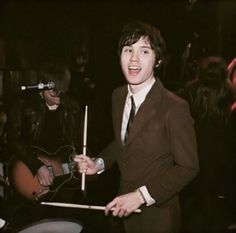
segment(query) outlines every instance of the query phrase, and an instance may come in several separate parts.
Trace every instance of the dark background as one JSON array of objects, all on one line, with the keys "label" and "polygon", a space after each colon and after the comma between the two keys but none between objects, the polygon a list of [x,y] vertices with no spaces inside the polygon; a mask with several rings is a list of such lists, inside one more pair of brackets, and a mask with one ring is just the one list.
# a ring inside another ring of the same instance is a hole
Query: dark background
[{"label": "dark background", "polygon": [[[8,99],[14,99],[14,90],[22,83],[32,82],[32,76],[24,74],[33,70],[37,70],[44,61],[51,60],[57,60],[69,64],[71,59],[72,50],[76,46],[87,48],[89,59],[89,66],[91,78],[96,84],[96,109],[93,117],[99,129],[93,129],[89,136],[95,138],[103,138],[94,141],[101,141],[95,145],[97,151],[103,148],[110,139],[112,134],[111,129],[110,108],[111,94],[113,89],[124,82],[120,69],[117,53],[117,45],[121,29],[127,21],[134,18],[148,21],[160,29],[167,44],[167,60],[160,69],[159,76],[167,87],[172,90],[176,90],[191,77],[199,58],[208,55],[221,55],[228,63],[236,54],[236,0],[122,0],[116,1],[102,0],[60,0],[54,1],[24,0],[20,1],[2,0],[0,4],[0,90],[1,104],[8,104]],[[187,50],[188,44],[192,47]]]},{"label": "dark background", "polygon": [[38,1],[34,0],[22,1],[2,0],[0,4],[0,69],[29,69],[36,68],[46,59],[57,59],[68,63],[71,55],[71,50],[75,44],[84,45],[89,48],[91,70],[95,80],[103,86],[107,86],[111,89],[122,81],[117,76],[119,72],[119,64],[117,56],[117,42],[121,28],[126,21],[133,18],[146,20],[159,27],[167,43],[168,53],[168,66],[164,79],[168,84],[179,80],[183,63],[182,56],[188,43],[192,45],[189,59],[194,59],[202,54],[219,55],[223,56],[227,62],[235,56],[236,52],[236,0],[217,0],[213,1],[201,0],[164,0],[146,0],[140,1],[136,0],[118,1],[88,1],[75,0],[55,1]]},{"label": "dark background", "polygon": [[[123,82],[117,54],[117,45],[121,29],[128,20],[135,18],[147,21],[158,27],[161,31],[167,43],[167,58],[160,70],[160,77],[165,85],[170,89],[175,90],[191,77],[183,75],[187,69],[194,70],[193,68],[200,57],[208,55],[221,55],[228,63],[236,54],[236,0],[141,0],[122,0],[116,1],[102,0],[62,0],[54,1],[24,0],[20,1],[6,0],[0,0],[0,107],[10,105],[7,98],[15,98],[14,87],[20,84],[22,77],[25,83],[30,82],[23,73],[30,71],[37,70],[43,62],[50,59],[70,63],[72,51],[75,46],[88,48],[90,74],[96,85],[96,109],[92,112],[89,105],[89,112],[92,116],[93,122],[92,126],[88,131],[88,146],[92,148],[92,152],[98,153],[105,147],[112,137],[111,116],[110,104],[112,90]],[[108,199],[113,195],[118,183],[114,175],[108,173],[101,178],[102,186],[98,183],[94,190],[95,195],[94,200],[98,202],[103,198]],[[97,197],[98,190],[103,193]],[[191,48],[187,50],[189,44]],[[109,194],[107,189],[111,190]]]}]

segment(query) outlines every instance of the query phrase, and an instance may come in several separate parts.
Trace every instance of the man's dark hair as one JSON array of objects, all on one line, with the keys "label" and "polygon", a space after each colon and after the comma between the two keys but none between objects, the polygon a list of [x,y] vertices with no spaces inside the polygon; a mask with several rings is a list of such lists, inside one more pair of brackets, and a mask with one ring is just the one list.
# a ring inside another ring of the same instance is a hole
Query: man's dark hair
[{"label": "man's dark hair", "polygon": [[70,76],[70,72],[68,68],[63,64],[59,63],[47,62],[41,66],[39,73],[39,77],[40,81],[45,82],[51,81],[55,82],[56,88],[59,91],[64,93],[67,92],[67,91],[69,87],[71,77]]},{"label": "man's dark hair", "polygon": [[230,116],[230,107],[233,101],[233,95],[232,90],[228,81],[227,71],[226,64],[223,58],[218,56],[210,56],[205,58],[204,58],[201,64],[199,71],[198,84],[193,104],[193,116],[200,120],[207,120],[212,121],[217,120],[221,118],[226,123]]},{"label": "man's dark hair", "polygon": [[118,54],[120,55],[124,46],[129,46],[135,43],[142,37],[147,38],[150,43],[151,47],[154,51],[156,56],[156,63],[161,60],[163,59],[163,57],[165,50],[165,42],[159,30],[153,26],[147,23],[140,21],[133,21],[129,23],[123,28],[121,35],[118,45]]},{"label": "man's dark hair", "polygon": [[199,79],[202,84],[203,82],[205,86],[222,86],[226,81],[228,77],[227,76],[227,71],[226,62],[221,57],[217,56],[211,56],[204,58],[200,67],[199,72]]}]

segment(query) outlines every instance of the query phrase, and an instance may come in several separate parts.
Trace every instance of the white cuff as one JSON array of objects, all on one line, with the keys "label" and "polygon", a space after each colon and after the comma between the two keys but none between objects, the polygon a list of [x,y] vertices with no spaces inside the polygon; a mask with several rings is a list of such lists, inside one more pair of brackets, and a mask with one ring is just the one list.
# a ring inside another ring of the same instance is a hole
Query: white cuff
[{"label": "white cuff", "polygon": [[143,186],[139,188],[140,192],[142,193],[144,198],[145,198],[146,203],[146,207],[147,206],[153,205],[156,201],[152,198],[147,189],[146,186]]},{"label": "white cuff", "polygon": [[98,168],[97,174],[101,174],[105,169],[105,167],[104,160],[101,158],[92,158],[92,159],[96,164]]}]

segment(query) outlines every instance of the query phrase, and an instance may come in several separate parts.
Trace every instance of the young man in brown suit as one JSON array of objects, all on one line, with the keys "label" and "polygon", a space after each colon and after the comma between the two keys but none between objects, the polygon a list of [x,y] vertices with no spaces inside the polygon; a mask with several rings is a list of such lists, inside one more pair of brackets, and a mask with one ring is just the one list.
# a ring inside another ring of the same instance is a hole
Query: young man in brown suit
[{"label": "young man in brown suit", "polygon": [[[122,218],[126,233],[174,233],[179,231],[180,223],[180,210],[178,193],[195,177],[198,171],[198,161],[194,128],[188,105],[184,100],[165,89],[159,79],[154,76],[154,70],[162,58],[164,51],[164,42],[158,30],[150,25],[140,22],[132,22],[124,27],[119,43],[120,64],[127,83],[128,84],[118,88],[113,92],[112,101],[112,110],[114,133],[114,141],[94,159],[81,155],[76,158],[81,172],[87,175],[94,174],[110,167],[116,161],[119,167],[121,175],[119,195],[106,206],[105,213],[111,212],[113,216]],[[133,114],[133,121],[130,127],[129,116]],[[138,214],[133,212],[141,207],[142,213]]]}]

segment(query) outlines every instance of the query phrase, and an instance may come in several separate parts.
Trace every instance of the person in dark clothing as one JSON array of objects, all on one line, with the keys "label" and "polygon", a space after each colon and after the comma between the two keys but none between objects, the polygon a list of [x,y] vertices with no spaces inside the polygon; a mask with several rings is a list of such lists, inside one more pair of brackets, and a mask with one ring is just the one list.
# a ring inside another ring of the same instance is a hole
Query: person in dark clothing
[{"label": "person in dark clothing", "polygon": [[92,105],[94,100],[94,96],[96,87],[95,83],[92,78],[91,75],[89,64],[89,52],[87,46],[83,45],[79,46],[74,46],[71,57],[70,71],[71,73],[71,82],[68,90],[68,94],[74,99],[78,102],[79,102],[81,106],[90,105]]},{"label": "person in dark clothing", "polygon": [[[65,65],[57,63],[45,63],[41,68],[39,72],[39,80],[44,83],[51,81],[55,83],[55,88],[50,90],[44,89],[39,92],[31,90],[27,93],[23,94],[21,98],[15,99],[14,104],[9,109],[7,127],[7,146],[12,159],[9,165],[8,174],[11,189],[14,191],[8,203],[14,208],[10,214],[15,227],[19,227],[43,218],[62,217],[74,217],[74,211],[67,209],[46,207],[38,204],[38,200],[46,200],[75,203],[84,201],[82,192],[80,190],[80,175],[75,172],[74,173],[72,159],[74,155],[82,152],[83,137],[83,112],[80,106],[66,94],[70,81],[70,73]],[[36,180],[39,189],[32,185]],[[57,177],[59,175],[63,176]]]},{"label": "person in dark clothing", "polygon": [[183,208],[183,221],[182,232],[185,233],[225,233],[233,217],[233,210],[235,195],[235,168],[236,162],[235,144],[236,136],[235,119],[231,110],[231,106],[234,100],[231,86],[227,76],[226,64],[221,57],[210,56],[203,59],[197,78],[186,85],[183,89],[179,91],[179,95],[187,100],[190,106],[191,113],[195,121],[195,126],[197,139],[200,170],[194,181],[183,190],[181,197],[181,201]]}]

